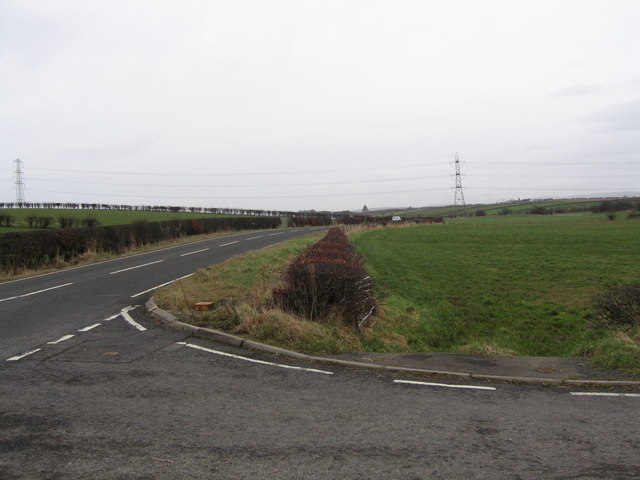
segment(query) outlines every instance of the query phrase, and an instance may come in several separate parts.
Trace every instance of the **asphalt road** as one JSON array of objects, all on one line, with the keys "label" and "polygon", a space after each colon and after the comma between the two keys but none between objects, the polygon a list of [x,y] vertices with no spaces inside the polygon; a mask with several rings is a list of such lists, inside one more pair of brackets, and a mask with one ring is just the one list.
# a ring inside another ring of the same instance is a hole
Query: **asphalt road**
[{"label": "asphalt road", "polygon": [[[598,390],[454,381],[444,378],[421,378],[302,363],[203,341],[157,326],[141,308],[129,309],[148,294],[130,297],[168,279],[147,273],[125,287],[119,297],[107,297],[102,311],[83,317],[79,311],[50,336],[34,338],[24,346],[35,351],[23,357],[24,348],[3,350],[12,360],[0,362],[0,479],[406,479],[640,479],[640,397],[635,390]],[[81,298],[80,292],[70,295],[76,285],[92,282],[94,277],[83,271],[84,279],[67,287],[15,299],[20,301],[65,290],[69,298]],[[116,271],[157,261],[153,256],[104,269],[103,277]],[[123,272],[138,275],[155,264]],[[49,310],[54,319],[62,319],[66,316]],[[189,273],[181,270],[170,273],[178,276]],[[107,283],[126,283],[125,277]],[[169,264],[176,252],[163,260]]]},{"label": "asphalt road", "polygon": [[119,310],[135,303],[145,302],[153,288],[194,272],[198,269],[222,261],[240,253],[274,244],[283,240],[321,230],[308,228],[284,230],[266,230],[257,232],[241,233],[194,242],[61,271],[50,274],[0,284],[0,359],[12,357],[37,348],[42,344],[65,335],[71,330],[84,327],[87,321],[95,323]]}]

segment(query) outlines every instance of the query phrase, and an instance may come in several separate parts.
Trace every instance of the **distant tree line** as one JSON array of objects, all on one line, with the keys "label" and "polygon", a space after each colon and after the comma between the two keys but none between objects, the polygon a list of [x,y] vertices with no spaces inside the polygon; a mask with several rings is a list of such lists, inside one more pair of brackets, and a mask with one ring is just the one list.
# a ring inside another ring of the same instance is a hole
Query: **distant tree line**
[{"label": "distant tree line", "polygon": [[189,207],[179,206],[161,206],[157,205],[153,206],[139,205],[135,206],[129,205],[92,203],[14,203],[0,203],[0,208],[35,208],[58,209],[108,210],[127,211],[163,212],[180,213],[200,213],[230,215],[263,216],[282,216],[286,217],[300,215],[306,216],[307,212],[296,212],[273,210],[222,208]]}]

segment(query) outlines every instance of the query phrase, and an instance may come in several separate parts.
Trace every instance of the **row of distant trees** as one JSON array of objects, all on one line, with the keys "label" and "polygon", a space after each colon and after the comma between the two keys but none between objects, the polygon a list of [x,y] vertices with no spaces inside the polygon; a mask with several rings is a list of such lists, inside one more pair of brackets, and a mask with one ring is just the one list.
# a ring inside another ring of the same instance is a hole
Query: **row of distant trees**
[{"label": "row of distant trees", "polygon": [[0,203],[0,208],[32,208],[57,209],[109,210],[126,211],[162,212],[181,213],[200,213],[230,215],[263,216],[272,216],[285,217],[302,215],[300,213],[285,211],[268,210],[225,208],[215,208],[193,207],[156,205],[152,206],[144,205],[131,205],[88,203],[10,203]]}]

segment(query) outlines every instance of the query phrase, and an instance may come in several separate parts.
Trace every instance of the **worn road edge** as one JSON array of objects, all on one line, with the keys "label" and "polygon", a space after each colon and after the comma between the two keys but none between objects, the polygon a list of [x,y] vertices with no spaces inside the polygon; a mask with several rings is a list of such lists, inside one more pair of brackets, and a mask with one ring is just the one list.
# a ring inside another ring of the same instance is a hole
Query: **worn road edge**
[{"label": "worn road edge", "polygon": [[614,385],[621,386],[640,386],[640,381],[558,379],[496,375],[478,374],[467,372],[458,372],[418,369],[379,364],[374,364],[321,357],[309,355],[272,346],[249,340],[216,330],[194,326],[180,321],[173,315],[159,308],[152,297],[145,304],[147,311],[165,326],[216,342],[227,344],[236,347],[268,353],[305,361],[359,368],[400,372],[404,372],[478,379],[497,381],[518,382],[536,384],[549,384],[587,386],[597,385],[602,386]]}]

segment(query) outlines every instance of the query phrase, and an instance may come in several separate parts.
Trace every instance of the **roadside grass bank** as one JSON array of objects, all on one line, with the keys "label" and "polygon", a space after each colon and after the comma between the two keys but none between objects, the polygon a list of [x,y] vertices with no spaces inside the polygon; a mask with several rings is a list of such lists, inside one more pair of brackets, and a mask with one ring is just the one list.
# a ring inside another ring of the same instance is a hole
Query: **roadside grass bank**
[{"label": "roadside grass bank", "polygon": [[640,374],[640,330],[637,326],[624,329],[611,329],[595,326],[594,297],[610,286],[640,281],[640,223],[636,221],[557,221],[495,223],[494,218],[484,223],[475,218],[473,223],[456,223],[395,229],[381,229],[353,234],[352,240],[366,260],[371,273],[377,281],[386,316],[396,320],[384,326],[405,338],[411,352],[440,351],[467,353],[560,356],[590,356],[594,365]]},{"label": "roadside grass bank", "polygon": [[[284,287],[283,274],[285,268],[290,261],[324,236],[326,231],[285,242],[257,251],[237,256],[222,263],[209,267],[156,292],[153,297],[159,307],[176,315],[181,321],[198,326],[222,330],[275,346],[309,353],[338,353],[350,351],[374,351],[382,344],[386,351],[403,351],[407,346],[394,344],[403,341],[387,330],[383,338],[375,325],[359,332],[351,326],[346,325],[340,315],[330,313],[324,322],[315,322],[287,313],[276,307],[273,297],[273,289]],[[209,311],[194,311],[194,304],[202,301],[216,302]],[[382,323],[387,320],[379,316],[374,321]]]},{"label": "roadside grass bank", "polygon": [[[272,292],[283,285],[282,275],[288,263],[324,234],[301,238],[234,258],[203,270],[155,293],[155,302],[187,323],[222,330],[276,346],[311,353],[337,353],[351,351],[391,352],[440,352],[550,356],[589,356],[594,365],[640,375],[640,328],[610,329],[595,325],[593,297],[610,286],[638,281],[640,277],[640,223],[633,221],[581,220],[499,223],[476,223],[470,223],[365,229],[361,226],[349,228],[350,238],[364,258],[375,281],[380,307],[370,326],[359,332],[330,314],[325,322],[311,322],[275,309]],[[211,311],[195,312],[192,307],[199,301],[215,302]]]}]

